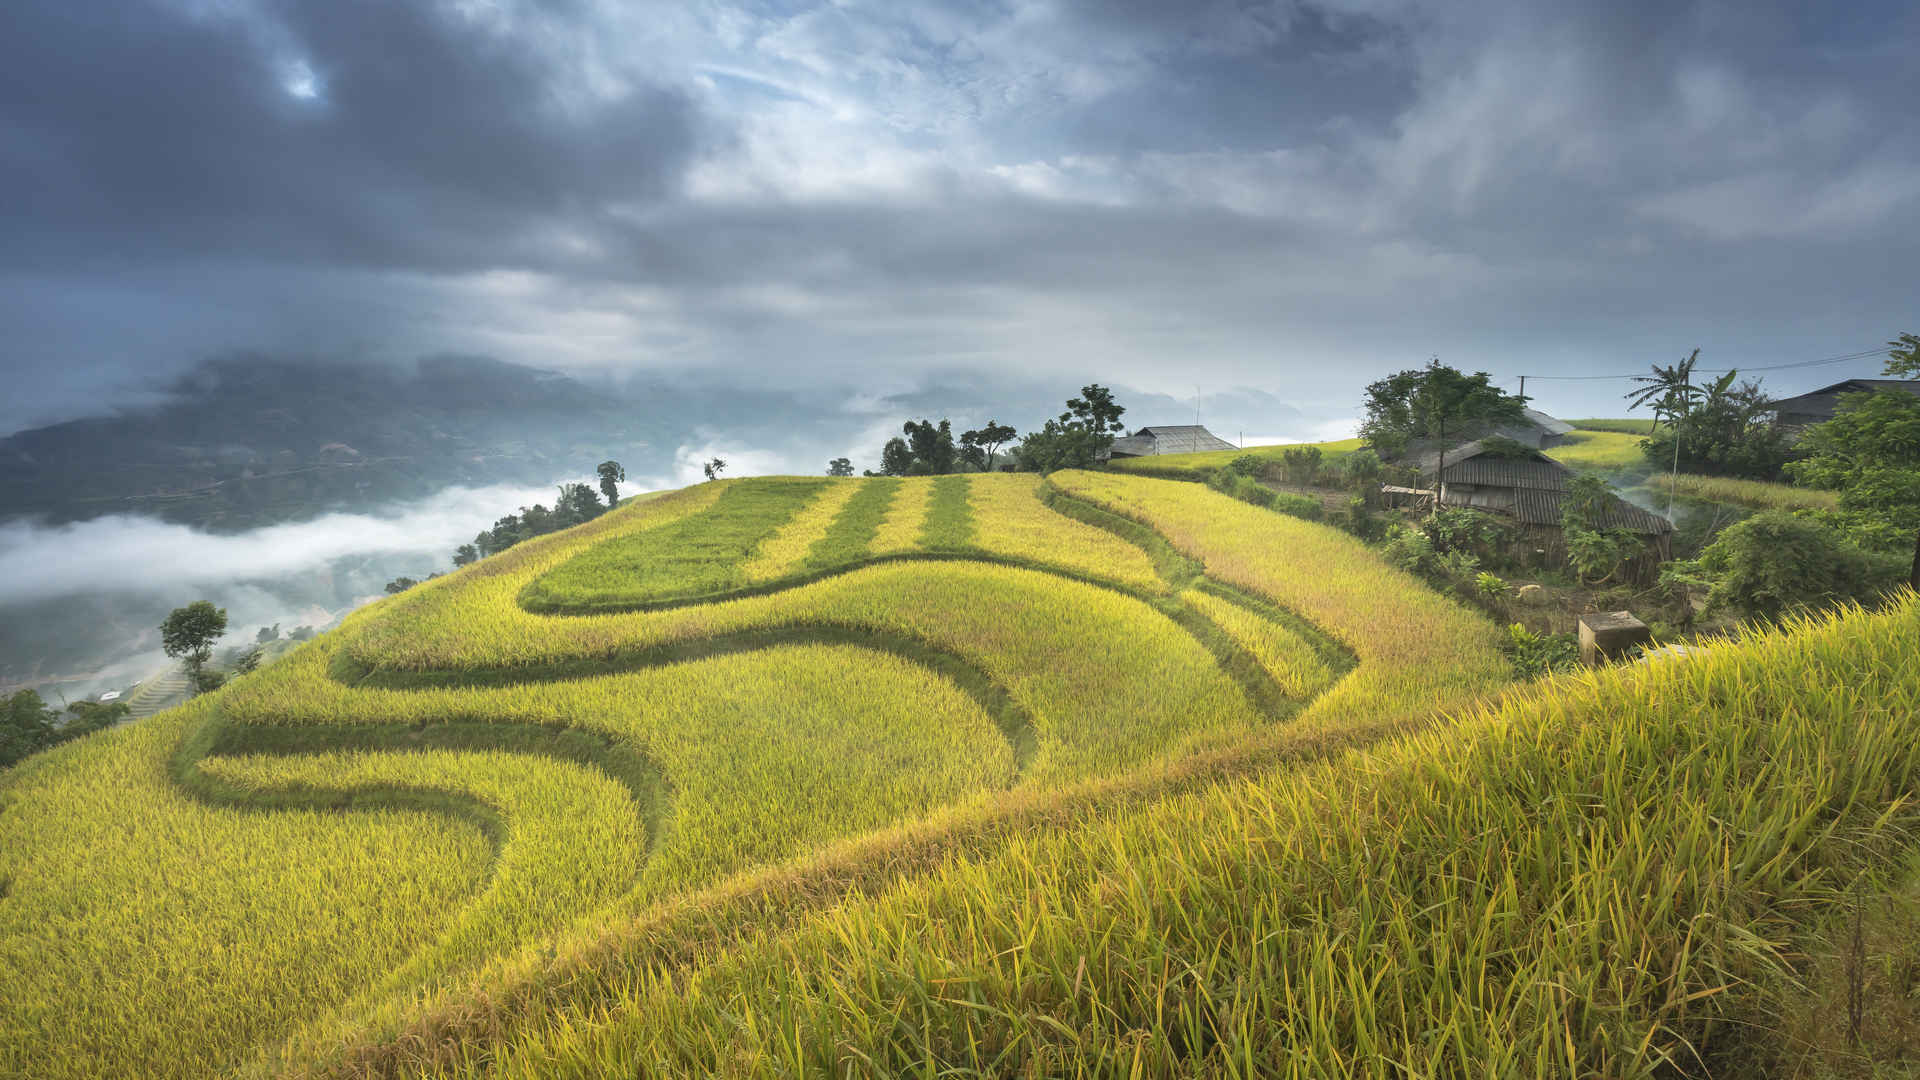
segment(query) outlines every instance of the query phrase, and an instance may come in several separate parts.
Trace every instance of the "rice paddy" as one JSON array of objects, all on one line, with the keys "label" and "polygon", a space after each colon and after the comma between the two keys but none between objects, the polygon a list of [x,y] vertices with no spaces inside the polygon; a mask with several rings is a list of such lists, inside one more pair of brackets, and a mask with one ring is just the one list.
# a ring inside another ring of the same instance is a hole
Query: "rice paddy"
[{"label": "rice paddy", "polygon": [[[1643,882],[1545,846],[1557,816],[1514,817],[1518,789],[1550,809],[1559,786],[1601,783],[1609,803],[1672,817],[1618,843],[1680,842],[1708,820],[1738,821],[1762,876],[1661,879],[1678,898],[1756,883],[1785,905],[1819,893],[1783,860],[1777,801],[1717,807],[1714,820],[1657,799],[1748,764],[1709,724],[1700,756],[1653,754],[1640,774],[1606,764],[1603,749],[1676,746],[1676,680],[1715,701],[1760,658],[1777,668],[1765,685],[1808,718],[1913,689],[1884,672],[1808,698],[1805,656],[1844,668],[1914,644],[1913,606],[1715,650],[1712,663],[1574,680],[1491,705],[1509,684],[1499,628],[1388,566],[1345,533],[1239,503],[1200,486],[1109,472],[851,480],[772,478],[713,482],[622,507],[370,606],[277,662],[185,707],[57,749],[0,777],[0,1074],[29,1076],[370,1075],[899,1074],[925,1064],[992,1073],[1227,1071],[1254,1059],[1332,1072],[1386,1052],[1443,1073],[1451,1053],[1557,1066],[1563,1044],[1501,1029],[1502,1009],[1527,1008],[1575,1030],[1572,1058],[1601,1073],[1627,1062],[1605,1016],[1453,982],[1456,963],[1565,966],[1599,946],[1587,921]],[[1781,727],[1788,755],[1845,750],[1810,722]],[[1669,942],[1679,901],[1618,929]],[[1806,785],[1791,789],[1852,822],[1853,806]],[[1846,735],[1871,750],[1897,733],[1876,721]],[[1377,970],[1369,942],[1393,943],[1403,966]],[[1391,732],[1403,741],[1339,758]],[[1467,1041],[1433,1043],[1435,1023]]]}]

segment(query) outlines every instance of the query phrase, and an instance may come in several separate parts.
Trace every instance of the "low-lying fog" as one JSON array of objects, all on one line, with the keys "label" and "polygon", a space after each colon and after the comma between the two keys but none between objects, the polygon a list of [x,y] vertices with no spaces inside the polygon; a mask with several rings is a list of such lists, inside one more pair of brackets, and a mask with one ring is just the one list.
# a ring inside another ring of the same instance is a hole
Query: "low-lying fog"
[{"label": "low-lying fog", "polygon": [[[124,687],[168,665],[159,645],[158,625],[173,608],[202,598],[228,610],[229,630],[219,647],[252,643],[259,629],[279,624],[284,634],[303,624],[319,628],[384,593],[385,583],[399,576],[421,577],[450,569],[453,549],[522,505],[553,503],[558,483],[541,487],[499,486],[449,488],[425,499],[366,514],[334,514],[303,523],[276,525],[234,535],[216,535],[139,516],[115,516],[56,526],[20,521],[0,523],[0,691],[31,685],[55,702]],[[634,477],[622,490],[629,495],[670,479]]]}]

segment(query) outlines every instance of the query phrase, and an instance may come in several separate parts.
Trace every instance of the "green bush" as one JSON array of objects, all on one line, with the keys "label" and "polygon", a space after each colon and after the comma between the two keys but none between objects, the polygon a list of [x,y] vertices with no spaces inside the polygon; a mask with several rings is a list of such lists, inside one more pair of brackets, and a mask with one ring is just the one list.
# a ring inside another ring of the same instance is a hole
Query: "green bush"
[{"label": "green bush", "polygon": [[1317,483],[1322,465],[1323,454],[1318,446],[1307,446],[1299,449],[1286,449],[1281,456],[1288,482],[1300,486],[1311,486]]},{"label": "green bush", "polygon": [[1577,637],[1572,634],[1535,634],[1519,623],[1509,625],[1506,650],[1518,677],[1531,678],[1556,672],[1577,670],[1580,665]]},{"label": "green bush", "polygon": [[1822,521],[1783,510],[1762,512],[1727,528],[1692,562],[1670,564],[1663,572],[1663,581],[1709,586],[1708,611],[1731,610],[1747,618],[1777,619],[1792,612],[1833,607],[1848,601],[1870,602],[1900,585],[1909,566],[1906,557],[1863,549]]},{"label": "green bush", "polygon": [[1275,511],[1308,521],[1321,521],[1324,516],[1323,506],[1318,499],[1298,494],[1270,491],[1271,500],[1267,505]]},{"label": "green bush", "polygon": [[1351,487],[1370,486],[1381,482],[1384,468],[1380,458],[1373,450],[1363,448],[1347,455],[1340,465],[1346,483]]}]

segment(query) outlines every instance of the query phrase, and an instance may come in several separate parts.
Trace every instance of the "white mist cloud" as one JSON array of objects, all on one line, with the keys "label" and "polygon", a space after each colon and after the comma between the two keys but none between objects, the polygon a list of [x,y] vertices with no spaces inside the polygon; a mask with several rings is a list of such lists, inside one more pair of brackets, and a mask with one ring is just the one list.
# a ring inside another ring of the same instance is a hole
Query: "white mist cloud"
[{"label": "white mist cloud", "polygon": [[271,526],[233,535],[219,535],[146,517],[120,515],[61,525],[18,520],[0,525],[0,605],[40,601],[68,595],[105,592],[162,593],[190,587],[279,579],[323,569],[334,560],[350,556],[419,554],[450,560],[452,551],[501,516],[533,502],[552,503],[556,484],[533,488],[497,485],[477,488],[449,488],[417,502],[398,505],[383,513],[332,514],[306,522]]}]

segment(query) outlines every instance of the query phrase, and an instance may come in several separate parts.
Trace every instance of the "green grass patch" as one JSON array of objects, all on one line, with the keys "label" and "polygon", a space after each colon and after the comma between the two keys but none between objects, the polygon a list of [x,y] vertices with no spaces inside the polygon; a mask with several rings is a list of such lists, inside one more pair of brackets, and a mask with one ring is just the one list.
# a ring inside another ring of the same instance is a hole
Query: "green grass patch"
[{"label": "green grass patch", "polygon": [[656,528],[621,534],[592,547],[527,585],[519,600],[528,610],[546,612],[626,609],[653,604],[692,601],[728,592],[746,584],[741,567],[754,551],[824,488],[828,481],[797,478],[764,478],[730,482],[710,509]]},{"label": "green grass patch", "polygon": [[1630,434],[1644,436],[1652,432],[1657,422],[1650,418],[1584,418],[1564,421],[1577,429],[1589,431]]},{"label": "green grass patch", "polygon": [[1031,833],[986,858],[952,860],[938,870],[689,966],[618,965],[619,995],[525,1018],[478,1063],[491,1076],[678,1074],[827,1075],[860,1061],[859,1075],[1263,1075],[1279,1063],[1301,1076],[1652,1076],[1693,1074],[1766,1015],[1756,993],[1800,960],[1790,942],[1840,908],[1860,871],[1895,865],[1920,836],[1920,680],[1905,659],[1920,651],[1920,613],[1910,598],[1884,614],[1847,613],[1688,658],[1551,681],[1461,723],[1330,762],[1271,772],[1068,828]]},{"label": "green grass patch", "polygon": [[820,569],[853,563],[867,557],[879,527],[900,484],[899,479],[864,479],[860,491],[854,495],[829,527],[825,535],[810,548],[805,561],[807,568]]},{"label": "green grass patch", "polygon": [[968,500],[969,478],[964,475],[949,475],[935,479],[927,513],[920,537],[920,546],[928,551],[947,552],[966,550],[972,546],[975,531]]},{"label": "green grass patch", "polygon": [[1578,430],[1569,435],[1563,443],[1543,450],[1546,455],[1578,471],[1622,472],[1627,471],[1646,471],[1651,468],[1640,447],[1641,435],[1612,431]]},{"label": "green grass patch", "polygon": [[1288,444],[1186,454],[1173,454],[1114,459],[1110,464],[1111,469],[1129,474],[1167,479],[1203,480],[1214,471],[1229,464],[1239,456],[1250,456],[1279,463],[1287,450],[1314,447],[1322,449],[1322,468],[1336,464],[1347,455],[1363,447],[1363,440],[1356,438],[1316,443]]}]

